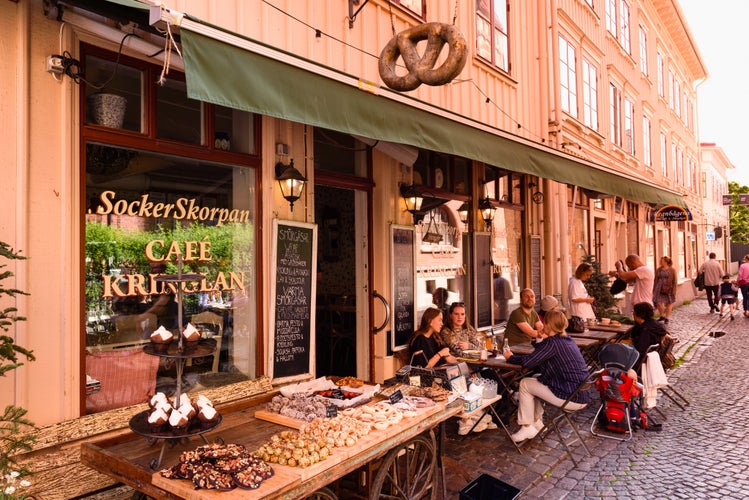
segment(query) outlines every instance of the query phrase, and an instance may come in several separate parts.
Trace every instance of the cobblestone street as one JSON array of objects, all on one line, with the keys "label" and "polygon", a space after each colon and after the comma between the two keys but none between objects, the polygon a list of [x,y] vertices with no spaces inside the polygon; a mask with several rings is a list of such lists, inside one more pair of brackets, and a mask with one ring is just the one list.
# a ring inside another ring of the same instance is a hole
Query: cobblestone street
[{"label": "cobblestone street", "polygon": [[[666,416],[666,420],[651,409],[650,415],[663,424],[661,432],[636,431],[631,441],[623,442],[591,436],[589,427],[598,406],[598,395],[588,408],[577,415],[578,425],[594,457],[582,457],[576,468],[552,433],[542,442],[536,440],[525,447],[520,455],[501,429],[471,435],[461,440],[452,422],[448,423],[446,451],[449,462],[458,461],[447,472],[448,498],[458,498],[460,489],[484,471],[522,490],[522,498],[542,498],[546,499],[625,498],[637,499],[708,498],[736,499],[749,497],[749,439],[747,435],[747,408],[749,404],[749,345],[746,340],[749,330],[749,320],[739,311],[734,320],[709,313],[706,298],[698,297],[695,301],[674,310],[668,330],[679,338],[675,353],[682,363],[668,373],[669,382],[691,402],[683,411],[666,398],[659,394],[658,406]],[[510,431],[517,429],[513,421]]]}]

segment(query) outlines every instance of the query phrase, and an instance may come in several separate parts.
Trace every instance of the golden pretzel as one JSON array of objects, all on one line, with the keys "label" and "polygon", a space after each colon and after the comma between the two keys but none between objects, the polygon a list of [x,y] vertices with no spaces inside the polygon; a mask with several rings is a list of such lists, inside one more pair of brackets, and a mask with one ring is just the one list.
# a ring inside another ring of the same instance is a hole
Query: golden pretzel
[{"label": "golden pretzel", "polygon": [[[401,32],[391,39],[381,52],[379,63],[379,73],[384,83],[390,88],[400,91],[409,91],[415,89],[422,83],[433,86],[442,85],[448,83],[460,73],[465,65],[467,56],[466,51],[466,41],[462,34],[452,25],[440,23],[425,23]],[[395,68],[398,57],[402,58],[409,72],[402,76],[397,75]],[[448,55],[444,63],[438,68],[433,68],[445,44],[448,44]],[[424,40],[428,40],[424,53],[420,56],[417,50],[417,44]]]}]

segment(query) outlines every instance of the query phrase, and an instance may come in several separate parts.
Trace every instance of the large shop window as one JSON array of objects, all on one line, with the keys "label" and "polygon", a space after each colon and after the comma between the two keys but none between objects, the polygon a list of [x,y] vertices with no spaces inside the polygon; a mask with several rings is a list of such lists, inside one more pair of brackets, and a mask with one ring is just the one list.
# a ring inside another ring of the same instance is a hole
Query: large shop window
[{"label": "large shop window", "polygon": [[[173,76],[163,88],[154,84],[159,67],[123,57],[114,63],[116,56],[87,46],[84,57],[88,81],[83,96],[86,120],[81,130],[85,185],[81,214],[85,232],[85,278],[83,283],[85,306],[85,368],[87,376],[101,382],[99,391],[85,397],[86,414],[142,403],[155,391],[174,393],[177,371],[174,358],[143,355],[152,333],[161,327],[177,335],[189,323],[199,330],[208,354],[185,361],[181,390],[190,392],[253,378],[263,370],[257,365],[262,345],[257,333],[257,170],[255,117],[251,114],[187,99],[181,75]],[[181,273],[201,275],[193,281],[181,283],[163,281],[163,276]]]}]

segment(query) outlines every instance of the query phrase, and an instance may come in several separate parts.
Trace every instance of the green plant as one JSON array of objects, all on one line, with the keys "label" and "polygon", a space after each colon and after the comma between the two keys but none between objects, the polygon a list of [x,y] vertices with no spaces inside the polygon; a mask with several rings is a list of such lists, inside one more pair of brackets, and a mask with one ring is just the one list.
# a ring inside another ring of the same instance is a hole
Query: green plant
[{"label": "green plant", "polygon": [[[30,450],[37,437],[27,431],[34,430],[34,424],[26,418],[27,410],[9,404],[0,418],[0,484],[3,488],[0,492],[0,499],[7,499],[26,498],[22,491],[30,485],[23,477],[31,474],[26,467],[19,467],[14,458],[19,452]],[[35,361],[33,352],[15,343],[13,337],[2,335],[0,339],[0,376],[4,376],[6,372],[20,367],[24,364],[18,360],[22,355],[29,361]],[[7,332],[15,322],[27,319],[17,315],[16,307],[6,307],[0,311],[0,328]],[[0,299],[4,296],[15,297],[19,295],[29,295],[25,292],[14,288],[5,288],[2,282],[14,276],[12,272],[4,269],[8,264],[0,264]],[[6,242],[0,242],[0,256],[10,260],[27,259],[14,251]]]}]

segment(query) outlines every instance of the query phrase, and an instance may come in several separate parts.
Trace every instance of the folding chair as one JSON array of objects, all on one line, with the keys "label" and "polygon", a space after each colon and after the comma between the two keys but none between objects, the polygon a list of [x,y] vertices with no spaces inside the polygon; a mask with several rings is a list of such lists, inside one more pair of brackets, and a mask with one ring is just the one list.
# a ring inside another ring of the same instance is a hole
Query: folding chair
[{"label": "folding chair", "polygon": [[[565,401],[561,406],[555,406],[547,402],[547,406],[554,406],[554,410],[549,416],[546,424],[537,435],[543,441],[552,429],[556,434],[576,467],[578,466],[578,462],[569,446],[579,441],[588,456],[593,456],[585,443],[572,418],[575,413],[588,407],[586,406],[579,409],[574,409],[568,408],[569,405],[579,393],[586,392],[590,390],[600,376],[603,370],[598,370],[587,377]],[[565,440],[560,428],[563,421],[566,421],[576,437],[570,440]],[[534,439],[535,438],[524,441],[523,446]]]},{"label": "folding chair", "polygon": [[[690,404],[689,400],[684,396],[670,384],[660,387],[661,392],[682,410],[685,410],[684,405]],[[646,352],[646,355],[652,352],[658,352],[660,348],[660,344],[652,344]],[[656,408],[656,409],[661,416],[665,419],[665,417],[661,411]],[[664,366],[663,369],[666,374],[668,371]]]}]

